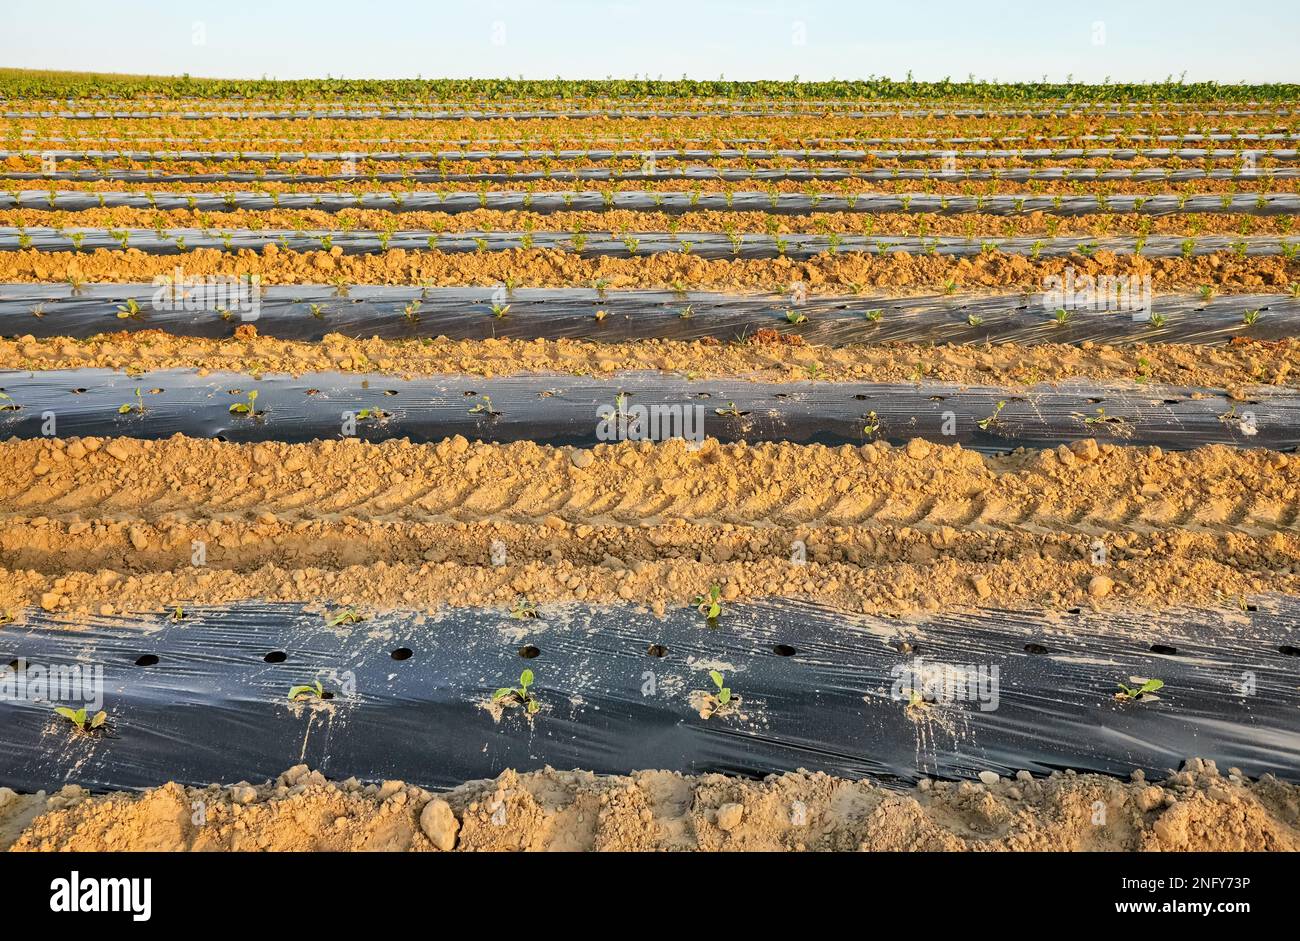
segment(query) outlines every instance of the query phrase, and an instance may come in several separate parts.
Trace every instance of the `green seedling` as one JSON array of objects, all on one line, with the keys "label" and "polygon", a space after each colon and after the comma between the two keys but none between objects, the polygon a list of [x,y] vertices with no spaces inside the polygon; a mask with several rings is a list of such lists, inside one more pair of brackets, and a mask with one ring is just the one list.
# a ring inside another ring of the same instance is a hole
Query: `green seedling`
[{"label": "green seedling", "polygon": [[710,676],[718,691],[717,695],[717,699],[720,706],[725,706],[729,704],[731,700],[731,688],[724,685],[725,681],[723,674],[715,670],[710,670]]},{"label": "green seedling", "polygon": [[880,422],[876,412],[870,411],[865,418],[864,434],[868,437],[874,437],[878,432],[880,428]]},{"label": "green seedling", "polygon": [[116,313],[117,319],[125,319],[142,320],[141,310],[137,301],[133,298],[128,298],[125,305],[118,306]]},{"label": "green seedling", "polygon": [[135,412],[143,417],[146,410],[143,403],[141,390],[137,387],[134,392],[136,402],[121,405],[118,410],[118,414],[127,414]]},{"label": "green seedling", "polygon": [[529,687],[534,683],[534,675],[532,669],[524,669],[520,675],[518,688],[508,687],[499,688],[494,693],[492,698],[494,702],[508,701],[509,704],[524,706],[529,715],[535,714],[540,710],[540,705],[535,695],[529,692]]},{"label": "green seedling", "polygon": [[418,324],[420,319],[418,312],[422,304],[420,300],[416,299],[404,306],[404,315],[410,324]]},{"label": "green seedling", "polygon": [[4,392],[0,392],[0,412],[12,412],[21,410],[21,406],[14,402],[11,396]]},{"label": "green seedling", "polygon": [[688,305],[680,311],[679,318],[682,319],[691,319],[694,315],[693,305]]},{"label": "green seedling", "polygon": [[883,309],[872,309],[865,312],[865,317],[869,322],[876,323],[881,321],[884,313]]},{"label": "green seedling", "polygon": [[316,319],[323,320],[324,316],[323,305],[319,303],[311,303],[310,308],[311,316]]},{"label": "green seedling", "polygon": [[785,312],[785,317],[788,322],[796,325],[806,323],[808,319],[804,313],[790,309]]},{"label": "green seedling", "polygon": [[699,595],[694,598],[692,603],[703,616],[710,622],[716,621],[722,612],[721,593],[720,585],[713,584],[707,595]]},{"label": "green seedling", "polygon": [[974,314],[969,314],[967,320],[968,326],[975,327],[981,326],[983,322],[983,318]]},{"label": "green seedling", "polygon": [[726,408],[718,408],[714,410],[716,414],[723,417],[740,418],[749,414],[749,412],[739,410],[734,402],[729,402]]},{"label": "green seedling", "polygon": [[998,421],[1001,412],[1008,403],[1004,400],[998,402],[993,413],[987,417],[978,421],[977,424],[980,429],[986,431],[994,424]]},{"label": "green seedling", "polygon": [[494,303],[491,304],[491,311],[494,317],[499,319],[504,317],[510,309],[511,305],[509,304]]},{"label": "green seedling", "polygon": [[182,605],[177,604],[171,614],[170,619],[174,622],[179,622],[187,618]]},{"label": "green seedling", "polygon": [[1063,326],[1069,323],[1071,317],[1070,312],[1062,308],[1058,308],[1055,313],[1053,319],[1058,326]]},{"label": "green seedling", "polygon": [[235,403],[229,406],[229,412],[233,414],[255,417],[257,413],[255,406],[255,402],[258,395],[257,390],[250,390],[247,395],[247,401]]},{"label": "green seedling", "polygon": [[1160,313],[1152,313],[1151,315],[1150,322],[1153,327],[1158,328],[1164,327],[1168,321],[1167,315]]},{"label": "green seedling", "polygon": [[348,608],[327,617],[326,624],[329,627],[354,624],[362,622],[365,619],[354,609]]},{"label": "green seedling", "polygon": [[1208,284],[1202,285],[1198,288],[1198,293],[1202,300],[1208,301],[1208,300],[1212,299],[1215,293],[1213,286]]},{"label": "green seedling", "polygon": [[1152,694],[1165,686],[1164,681],[1157,679],[1145,679],[1137,677],[1130,677],[1131,682],[1141,682],[1140,686],[1130,687],[1122,683],[1118,684],[1120,691],[1115,694],[1115,699],[1123,701],[1138,701],[1155,698]]},{"label": "green seedling", "polygon": [[368,407],[360,409],[356,414],[357,421],[371,420],[380,421],[390,417],[390,413],[376,407]]},{"label": "green seedling", "polygon": [[1107,415],[1104,408],[1098,407],[1094,416],[1083,416],[1082,420],[1084,424],[1123,424],[1126,420],[1120,417]]},{"label": "green seedling", "polygon": [[1242,323],[1246,326],[1250,326],[1256,323],[1259,319],[1261,315],[1261,309],[1252,309],[1244,312]]},{"label": "green seedling", "polygon": [[511,618],[518,620],[534,619],[539,617],[536,604],[526,599],[519,599],[513,606],[510,613]]},{"label": "green seedling", "polygon": [[90,734],[103,728],[107,719],[107,713],[101,710],[92,717],[88,717],[86,708],[84,707],[74,710],[68,707],[60,706],[54,708],[55,713],[71,722],[80,733]]},{"label": "green seedling", "polygon": [[470,414],[483,414],[490,418],[494,418],[503,414],[494,409],[489,395],[484,394],[478,397],[483,400],[467,411]]},{"label": "green seedling", "polygon": [[292,686],[288,693],[288,698],[290,702],[310,699],[325,700],[327,695],[320,681],[316,680],[311,684]]}]

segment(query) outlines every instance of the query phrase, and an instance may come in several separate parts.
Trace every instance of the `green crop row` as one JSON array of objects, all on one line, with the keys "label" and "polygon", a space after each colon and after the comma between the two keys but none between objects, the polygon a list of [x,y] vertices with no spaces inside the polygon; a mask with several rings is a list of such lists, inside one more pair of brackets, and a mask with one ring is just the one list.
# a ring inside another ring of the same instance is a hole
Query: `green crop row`
[{"label": "green crop row", "polygon": [[953,100],[1026,104],[1038,102],[1203,102],[1280,101],[1300,99],[1300,85],[1190,82],[1170,77],[1163,82],[1087,84],[1068,82],[997,83],[974,80],[915,81],[910,76],[902,82],[874,76],[864,80],[798,81],[741,81],[686,79],[366,79],[246,80],[0,69],[0,96],[11,98],[184,97],[211,99],[262,98],[294,101],[367,99],[373,98],[424,101],[553,99],[682,99],[699,98],[813,100]]}]

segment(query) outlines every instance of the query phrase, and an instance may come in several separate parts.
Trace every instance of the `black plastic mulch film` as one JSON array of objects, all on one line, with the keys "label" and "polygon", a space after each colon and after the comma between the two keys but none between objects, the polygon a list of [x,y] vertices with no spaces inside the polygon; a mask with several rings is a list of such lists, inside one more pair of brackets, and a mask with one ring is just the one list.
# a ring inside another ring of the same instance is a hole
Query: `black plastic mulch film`
[{"label": "black plastic mulch film", "polygon": [[[532,181],[580,180],[642,182],[652,183],[672,180],[754,182],[800,181],[805,182],[858,180],[890,182],[916,180],[960,182],[995,179],[1010,182],[1067,180],[1081,183],[1125,181],[1169,184],[1200,180],[1241,180],[1241,167],[1218,169],[1107,169],[1083,167],[1016,168],[963,170],[959,173],[936,168],[865,170],[825,167],[809,169],[733,169],[699,166],[695,167],[622,170],[607,168],[531,171],[511,173],[446,173],[438,169],[366,174],[366,181],[392,183],[502,183],[522,185]],[[154,170],[129,171],[57,170],[49,174],[41,171],[0,171],[0,180],[56,182],[60,180],[177,183],[242,182],[253,184],[276,182],[337,184],[353,178],[336,174],[265,172],[166,173]],[[1252,174],[1254,179],[1291,180],[1300,177],[1300,168],[1257,167]]]},{"label": "black plastic mulch film", "polygon": [[[585,289],[426,288],[356,285],[343,296],[327,285],[263,286],[254,325],[261,336],[316,342],[329,333],[396,340],[440,336],[458,340],[563,338],[612,343],[643,339],[688,341],[703,338],[743,340],[764,329],[800,337],[808,344],[832,347],[893,342],[969,344],[992,342],[1078,344],[1088,341],[1111,344],[1156,343],[1220,344],[1239,336],[1268,342],[1300,334],[1300,298],[1285,294],[1229,295],[1207,298],[1191,295],[1151,295],[1151,311],[1125,312],[1073,309],[1062,323],[1049,294],[933,296],[812,295],[796,306],[791,295]],[[177,311],[166,287],[138,284],[69,286],[65,284],[0,284],[0,336],[87,338],[98,334],[162,329],[175,336],[229,338],[242,322],[243,310],[226,320],[214,309]],[[135,301],[139,315],[123,319],[116,315]],[[1259,312],[1253,324],[1244,323],[1250,311]]]},{"label": "black plastic mulch film", "polygon": [[[748,148],[744,149],[662,148],[649,147],[642,149],[546,149],[371,151],[285,151],[185,150],[73,149],[12,150],[0,149],[0,160],[15,158],[38,158],[59,161],[89,161],[121,159],[137,162],[200,161],[208,162],[241,161],[259,162],[332,161],[356,160],[418,162],[493,160],[497,161],[552,160],[730,160],[741,159],[863,162],[871,159],[910,161],[941,160],[945,158],[1050,160],[1107,158],[1115,160],[1152,159],[1241,159],[1246,151],[1235,148],[988,148],[953,150],[824,148],[794,149]],[[1250,150],[1249,154],[1285,161],[1297,160],[1298,152],[1293,148]]]},{"label": "black plastic mulch film", "polygon": [[[923,774],[964,778],[980,770],[1160,772],[1195,754],[1247,772],[1300,779],[1299,683],[1300,609],[1292,599],[1260,599],[1258,611],[1222,614],[1183,610],[1162,616],[1082,613],[1050,618],[1000,610],[908,621],[827,611],[819,606],[780,600],[728,606],[712,629],[693,609],[676,609],[662,619],[632,608],[541,607],[538,619],[514,620],[507,612],[456,608],[433,616],[385,615],[360,625],[329,627],[326,617],[291,604],[186,610],[184,618],[93,618],[57,625],[40,615],[0,632],[0,675],[18,693],[0,704],[0,784],[27,791],[74,783],[95,789],[140,788],[173,779],[191,783],[265,779],[303,761],[334,778],[400,779],[438,788],[497,775],[502,769],[580,768],[609,773],[648,768],[755,775],[800,768],[903,782]],[[101,670],[108,731],[100,737],[73,733],[35,682],[71,665]],[[533,670],[540,710],[531,722],[521,708],[508,708],[497,722],[484,706],[498,687],[517,685],[524,668]],[[720,671],[740,708],[704,719],[692,705],[692,693],[715,690],[709,671]],[[1112,695],[1137,677],[1165,681],[1155,700],[1120,702]],[[319,681],[331,700],[300,705],[288,701],[290,687]],[[908,709],[911,688],[927,705]]]},{"label": "black plastic mulch film", "polygon": [[920,255],[975,257],[993,250],[1033,257],[1064,257],[1101,252],[1168,258],[1235,252],[1247,257],[1278,256],[1297,251],[1300,238],[1269,236],[1154,236],[1147,238],[1033,237],[985,238],[790,234],[786,235],[671,232],[577,233],[553,231],[524,232],[399,230],[394,232],[310,230],[219,231],[180,227],[160,232],[150,229],[67,228],[61,231],[46,227],[0,227],[0,251],[88,252],[129,248],[149,254],[181,257],[196,249],[261,251],[268,243],[294,251],[316,251],[337,247],[345,255],[371,254],[388,250],[476,253],[534,248],[559,250],[584,257],[608,256],[630,258],[661,253],[683,253],[711,259],[803,259],[839,253],[862,253],[883,256],[898,252]]},{"label": "black plastic mulch film", "polygon": [[[1155,445],[1175,451],[1209,444],[1287,450],[1300,446],[1300,395],[1260,386],[1249,399],[1232,399],[1211,390],[1151,385],[1066,382],[1019,391],[944,383],[762,382],[731,379],[693,380],[648,373],[625,373],[607,379],[537,374],[488,378],[455,375],[405,380],[385,375],[317,373],[297,377],[161,370],[134,376],[106,369],[0,372],[0,389],[6,396],[0,416],[0,437],[109,436],[158,439],[177,434],[242,442],[271,440],[298,442],[350,436],[372,441],[402,438],[431,443],[459,433],[472,440],[589,447],[608,440],[707,436],[723,441],[788,441],[801,444],[856,445],[881,439],[896,444],[918,437],[987,452],[1005,452],[1018,447],[1050,447],[1088,437],[1120,445]],[[230,412],[256,389],[255,415]]]},{"label": "black plastic mulch film", "polygon": [[[1300,195],[1287,193],[1174,196],[1106,195],[1103,205],[1096,196],[1013,195],[973,196],[894,195],[865,193],[854,197],[832,194],[816,196],[748,191],[731,193],[641,192],[626,191],[609,194],[593,191],[556,192],[496,191],[489,193],[407,191],[395,193],[292,193],[269,195],[251,191],[178,193],[56,191],[52,199],[49,190],[23,190],[16,193],[0,193],[0,209],[17,209],[78,211],[123,207],[220,213],[238,210],[308,209],[331,212],[354,209],[459,214],[481,210],[527,211],[543,215],[571,211],[598,212],[628,210],[678,215],[700,211],[760,212],[773,215],[802,215],[814,212],[895,213],[954,215],[977,213],[1007,216],[1038,212],[1064,217],[1110,213],[1139,212],[1147,216],[1232,213],[1259,216],[1300,214]],[[107,176],[120,181],[155,178]],[[80,177],[62,175],[50,179],[66,180]]]}]

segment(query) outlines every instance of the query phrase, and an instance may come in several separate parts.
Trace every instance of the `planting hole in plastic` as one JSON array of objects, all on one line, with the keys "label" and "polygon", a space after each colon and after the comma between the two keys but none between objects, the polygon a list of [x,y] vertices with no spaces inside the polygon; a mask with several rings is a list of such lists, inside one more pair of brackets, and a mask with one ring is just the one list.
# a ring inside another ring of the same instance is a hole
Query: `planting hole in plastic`
[{"label": "planting hole in plastic", "polygon": [[135,665],[143,667],[153,666],[159,663],[159,657],[152,654],[145,654],[138,657],[135,661]]},{"label": "planting hole in plastic", "polygon": [[1046,655],[1049,651],[1047,647],[1041,644],[1031,642],[1025,644],[1023,649],[1026,652],[1033,655]]},{"label": "planting hole in plastic", "polygon": [[273,651],[266,654],[263,659],[267,663],[283,663],[287,658],[287,654],[282,651]]},{"label": "planting hole in plastic", "polygon": [[1156,643],[1151,645],[1149,649],[1153,653],[1164,655],[1177,655],[1177,648],[1168,645]]},{"label": "planting hole in plastic", "polygon": [[393,660],[402,661],[409,659],[413,656],[413,652],[410,648],[404,647],[400,647],[391,651],[390,655]]},{"label": "planting hole in plastic", "polygon": [[519,656],[525,659],[533,659],[540,655],[540,650],[538,647],[531,645],[526,645],[518,649]]},{"label": "planting hole in plastic", "polygon": [[647,648],[647,655],[653,657],[661,658],[667,655],[669,649],[665,646],[660,644],[650,644]]},{"label": "planting hole in plastic", "polygon": [[774,654],[781,657],[787,657],[795,655],[797,651],[794,647],[784,644],[775,644],[772,649]]}]

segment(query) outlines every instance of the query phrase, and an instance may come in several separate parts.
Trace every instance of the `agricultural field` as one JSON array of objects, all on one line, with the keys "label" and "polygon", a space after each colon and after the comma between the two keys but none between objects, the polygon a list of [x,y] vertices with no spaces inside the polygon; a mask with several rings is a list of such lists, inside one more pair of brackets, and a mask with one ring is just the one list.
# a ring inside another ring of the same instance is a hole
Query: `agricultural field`
[{"label": "agricultural field", "polygon": [[223,81],[0,70],[0,847],[37,850],[1294,850],[1300,848],[1300,88],[1287,85],[1016,85],[903,82]]}]

